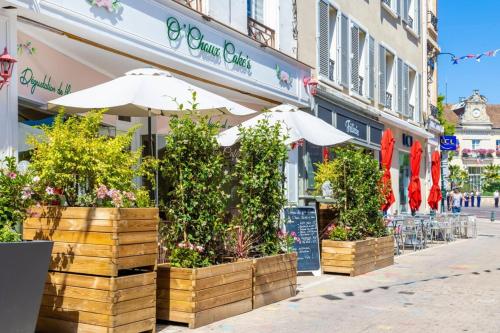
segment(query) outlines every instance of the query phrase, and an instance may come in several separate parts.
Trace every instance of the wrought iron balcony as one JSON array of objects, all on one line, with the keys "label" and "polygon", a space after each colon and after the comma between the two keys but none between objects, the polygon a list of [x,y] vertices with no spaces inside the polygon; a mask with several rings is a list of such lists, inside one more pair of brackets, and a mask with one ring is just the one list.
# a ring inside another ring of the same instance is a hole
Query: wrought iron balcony
[{"label": "wrought iron balcony", "polygon": [[415,109],[414,105],[409,104],[408,107],[409,105],[408,112],[409,110],[408,115],[409,118],[413,118],[414,116],[414,109]]},{"label": "wrought iron balcony", "polygon": [[435,14],[431,11],[429,11],[430,17],[430,22],[436,32],[438,31],[438,19]]},{"label": "wrought iron balcony", "polygon": [[432,104],[430,106],[431,116],[435,118],[436,119],[438,119],[438,111],[439,111],[437,107],[438,106],[436,106]]},{"label": "wrought iron balcony", "polygon": [[265,45],[270,47],[274,47],[275,43],[275,31],[254,19],[248,16],[248,35],[255,40]]},{"label": "wrought iron balcony", "polygon": [[363,96],[363,90],[364,78],[361,76],[359,76],[358,85],[358,94],[361,96]]},{"label": "wrought iron balcony", "polygon": [[392,110],[392,99],[393,97],[391,93],[390,92],[386,92],[385,99],[385,107],[390,110]]},{"label": "wrought iron balcony", "polygon": [[333,59],[329,59],[328,76],[328,77],[330,81],[334,81],[335,79],[334,71],[335,69],[335,61]]},{"label": "wrought iron balcony", "polygon": [[414,22],[413,17],[412,17],[409,15],[408,14],[407,22],[406,22],[409,28],[410,27],[412,30],[414,27]]},{"label": "wrought iron balcony", "polygon": [[203,8],[202,9],[202,4],[203,0],[173,0],[183,5],[195,10],[199,12],[202,12]]},{"label": "wrought iron balcony", "polygon": [[391,8],[391,0],[382,0],[382,4],[383,3],[389,7]]}]

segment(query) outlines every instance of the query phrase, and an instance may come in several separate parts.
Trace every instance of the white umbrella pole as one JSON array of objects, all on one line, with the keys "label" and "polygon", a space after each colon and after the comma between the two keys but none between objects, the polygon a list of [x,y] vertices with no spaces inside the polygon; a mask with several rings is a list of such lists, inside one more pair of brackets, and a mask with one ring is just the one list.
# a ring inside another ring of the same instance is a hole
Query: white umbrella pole
[{"label": "white umbrella pole", "polygon": [[[149,107],[148,110],[148,137],[150,148],[150,156],[152,157],[156,157],[154,150],[153,142],[152,129],[151,109]],[[158,181],[159,179],[158,170],[155,170],[155,179],[154,194],[155,206],[158,206],[159,199],[158,188]]]}]

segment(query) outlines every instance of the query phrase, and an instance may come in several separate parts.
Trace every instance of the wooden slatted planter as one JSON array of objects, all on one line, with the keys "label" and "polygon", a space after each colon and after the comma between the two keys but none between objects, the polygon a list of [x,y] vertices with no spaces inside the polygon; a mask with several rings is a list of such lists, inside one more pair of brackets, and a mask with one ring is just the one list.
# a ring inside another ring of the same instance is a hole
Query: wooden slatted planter
[{"label": "wooden slatted planter", "polygon": [[241,314],[252,310],[252,260],[238,262],[193,269],[171,267],[167,264],[158,265],[157,296],[157,319],[186,323],[191,328],[196,328],[223,319]]},{"label": "wooden slatted planter", "polygon": [[254,309],[292,297],[296,296],[297,278],[297,253],[290,253],[253,259],[253,307]]},{"label": "wooden slatted planter", "polygon": [[323,272],[347,274],[354,276],[362,274],[394,264],[394,243],[393,236],[385,236],[387,237],[376,238],[359,241],[341,241],[323,240],[321,253],[322,261]]},{"label": "wooden slatted planter", "polygon": [[107,276],[118,276],[119,271],[133,268],[148,267],[153,271],[157,261],[158,213],[158,208],[130,208],[126,209],[108,208],[54,207],[33,208],[23,226],[23,236],[24,240],[45,239],[54,241],[50,270],[64,272],[89,274]]},{"label": "wooden slatted planter", "polygon": [[61,333],[123,333],[154,332],[156,323],[155,311],[156,295],[156,272],[139,273],[131,271],[131,275],[117,277],[108,277],[56,272],[49,272],[47,280],[37,325],[37,332],[50,333],[56,332]]}]

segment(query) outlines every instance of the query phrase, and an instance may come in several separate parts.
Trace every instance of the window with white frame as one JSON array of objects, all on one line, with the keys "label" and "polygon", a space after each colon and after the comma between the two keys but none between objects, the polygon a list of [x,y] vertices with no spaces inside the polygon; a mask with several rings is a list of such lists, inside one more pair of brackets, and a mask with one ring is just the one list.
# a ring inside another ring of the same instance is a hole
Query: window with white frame
[{"label": "window with white frame", "polygon": [[319,1],[320,11],[320,30],[319,53],[319,67],[320,75],[335,83],[339,82],[340,67],[339,64],[340,55],[339,16],[338,10],[334,7],[323,1]]},{"label": "window with white frame", "polygon": [[400,9],[400,5],[399,1],[401,0],[381,0],[382,5],[384,6],[395,14],[399,14]]},{"label": "window with white frame", "polygon": [[480,140],[478,139],[472,139],[472,149],[475,150],[479,149],[480,145]]},{"label": "window with white frame", "polygon": [[402,0],[402,12],[403,10],[402,16],[403,20],[408,27],[418,34],[420,34],[420,12],[421,0]]},{"label": "window with white frame", "polygon": [[415,113],[417,99],[416,96],[417,95],[416,72],[413,68],[409,67],[408,68],[408,108],[407,117],[410,119],[415,119],[416,111]]},{"label": "window with white frame", "polygon": [[395,110],[396,94],[396,59],[394,54],[386,49],[383,45],[379,45],[379,103],[384,107],[389,110]]},{"label": "window with white frame", "polygon": [[352,23],[351,28],[351,90],[361,96],[366,96],[366,87],[368,67],[367,64],[367,33],[354,23]]},{"label": "window with white frame", "polygon": [[247,15],[248,35],[252,38],[265,45],[277,48],[279,48],[277,35],[278,19],[276,14],[277,8],[277,2],[272,0],[247,0]]}]

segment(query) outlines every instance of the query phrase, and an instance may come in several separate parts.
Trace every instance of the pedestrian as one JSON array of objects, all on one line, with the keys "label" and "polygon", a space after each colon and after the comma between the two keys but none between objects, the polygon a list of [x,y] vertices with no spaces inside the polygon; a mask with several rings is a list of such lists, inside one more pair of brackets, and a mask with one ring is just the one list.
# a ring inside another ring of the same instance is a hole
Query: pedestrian
[{"label": "pedestrian", "polygon": [[480,208],[481,200],[481,191],[480,193],[479,188],[476,192],[477,203],[477,207]]},{"label": "pedestrian", "polygon": [[447,191],[446,193],[447,209],[449,212],[451,209],[451,193],[452,193],[451,191]]},{"label": "pedestrian", "polygon": [[458,187],[456,187],[453,192],[452,199],[452,213],[457,214],[459,214],[461,211],[461,207],[460,202],[462,201],[463,197]]},{"label": "pedestrian", "polygon": [[499,206],[499,202],[500,194],[498,190],[497,189],[494,193],[494,198],[495,208],[498,208]]},{"label": "pedestrian", "polygon": [[469,207],[469,193],[466,191],[464,194],[464,203],[465,205],[463,206],[468,207]]},{"label": "pedestrian", "polygon": [[475,197],[474,191],[471,191],[470,193],[471,207],[474,207],[474,195]]}]

